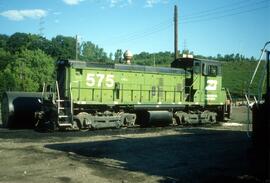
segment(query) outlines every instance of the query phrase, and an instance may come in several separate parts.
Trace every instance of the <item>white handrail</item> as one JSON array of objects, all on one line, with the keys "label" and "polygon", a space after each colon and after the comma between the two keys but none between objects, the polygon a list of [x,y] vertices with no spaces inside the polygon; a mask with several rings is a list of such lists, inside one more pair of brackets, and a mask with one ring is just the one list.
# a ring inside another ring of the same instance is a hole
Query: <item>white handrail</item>
[{"label": "white handrail", "polygon": [[73,117],[73,97],[72,93],[71,86],[72,85],[70,81],[69,87],[70,97],[70,112]]}]

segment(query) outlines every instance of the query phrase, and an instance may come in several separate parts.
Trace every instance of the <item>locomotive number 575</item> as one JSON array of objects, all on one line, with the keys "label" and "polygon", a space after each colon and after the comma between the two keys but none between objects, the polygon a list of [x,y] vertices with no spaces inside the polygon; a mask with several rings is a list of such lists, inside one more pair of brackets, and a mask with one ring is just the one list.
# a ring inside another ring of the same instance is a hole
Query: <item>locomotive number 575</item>
[{"label": "locomotive number 575", "polygon": [[105,86],[109,88],[113,87],[115,82],[114,81],[114,75],[109,74],[105,75],[107,74],[96,74],[88,73],[86,77],[86,85],[90,87],[96,86],[100,88],[104,82],[105,84]]}]

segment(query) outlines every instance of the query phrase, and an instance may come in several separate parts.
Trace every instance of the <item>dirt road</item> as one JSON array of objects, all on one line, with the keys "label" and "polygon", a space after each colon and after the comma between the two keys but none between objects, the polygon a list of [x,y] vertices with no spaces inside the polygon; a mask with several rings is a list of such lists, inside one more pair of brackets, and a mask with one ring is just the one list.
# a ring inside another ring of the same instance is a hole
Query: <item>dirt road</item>
[{"label": "dirt road", "polygon": [[[105,130],[101,134],[96,131],[78,132],[39,133],[32,130],[14,130],[0,129],[0,182],[12,182],[16,183],[25,182],[60,182],[70,182],[74,183],[87,182],[115,182],[119,183],[140,182],[227,182],[240,176],[248,174],[249,170],[248,153],[250,146],[250,139],[247,137],[244,126],[214,126],[216,127],[168,128],[159,131],[159,129],[147,132],[139,130],[132,131],[128,129],[116,130]],[[244,117],[242,116],[243,110],[241,114],[233,116],[233,122],[244,122]]]}]

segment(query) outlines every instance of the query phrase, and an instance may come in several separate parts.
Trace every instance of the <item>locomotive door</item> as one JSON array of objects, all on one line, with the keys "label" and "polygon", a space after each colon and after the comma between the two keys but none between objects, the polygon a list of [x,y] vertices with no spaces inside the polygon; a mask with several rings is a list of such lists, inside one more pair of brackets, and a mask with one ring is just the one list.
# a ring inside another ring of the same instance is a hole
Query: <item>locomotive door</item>
[{"label": "locomotive door", "polygon": [[60,99],[63,99],[65,97],[66,81],[66,66],[63,64],[59,64],[57,70],[57,79],[59,90]]},{"label": "locomotive door", "polygon": [[202,66],[203,73],[202,73],[204,77],[204,102],[206,105],[217,102],[218,96],[218,92],[217,94],[218,88],[218,76],[217,78],[218,72],[218,66],[213,64],[211,64],[203,63]]}]

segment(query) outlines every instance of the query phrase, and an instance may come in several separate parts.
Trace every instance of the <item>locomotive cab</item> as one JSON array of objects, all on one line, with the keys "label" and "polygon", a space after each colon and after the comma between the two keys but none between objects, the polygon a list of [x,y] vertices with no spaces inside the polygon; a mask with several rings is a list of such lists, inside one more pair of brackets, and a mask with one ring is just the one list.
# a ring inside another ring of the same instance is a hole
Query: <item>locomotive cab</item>
[{"label": "locomotive cab", "polygon": [[192,58],[178,58],[171,63],[171,67],[185,69],[185,86],[186,102],[193,102],[196,104],[200,104],[208,108],[220,108],[216,106],[222,106],[221,108],[220,110],[222,114],[221,116],[223,117],[227,108],[227,103],[226,105],[227,97],[226,89],[222,87],[221,63],[216,61],[200,59]]},{"label": "locomotive cab", "polygon": [[171,63],[171,67],[174,68],[179,68],[183,69],[188,73],[190,73],[190,76],[198,75],[214,77],[219,76],[221,76],[221,63],[214,61],[201,59],[189,58],[179,58],[177,59]]}]

